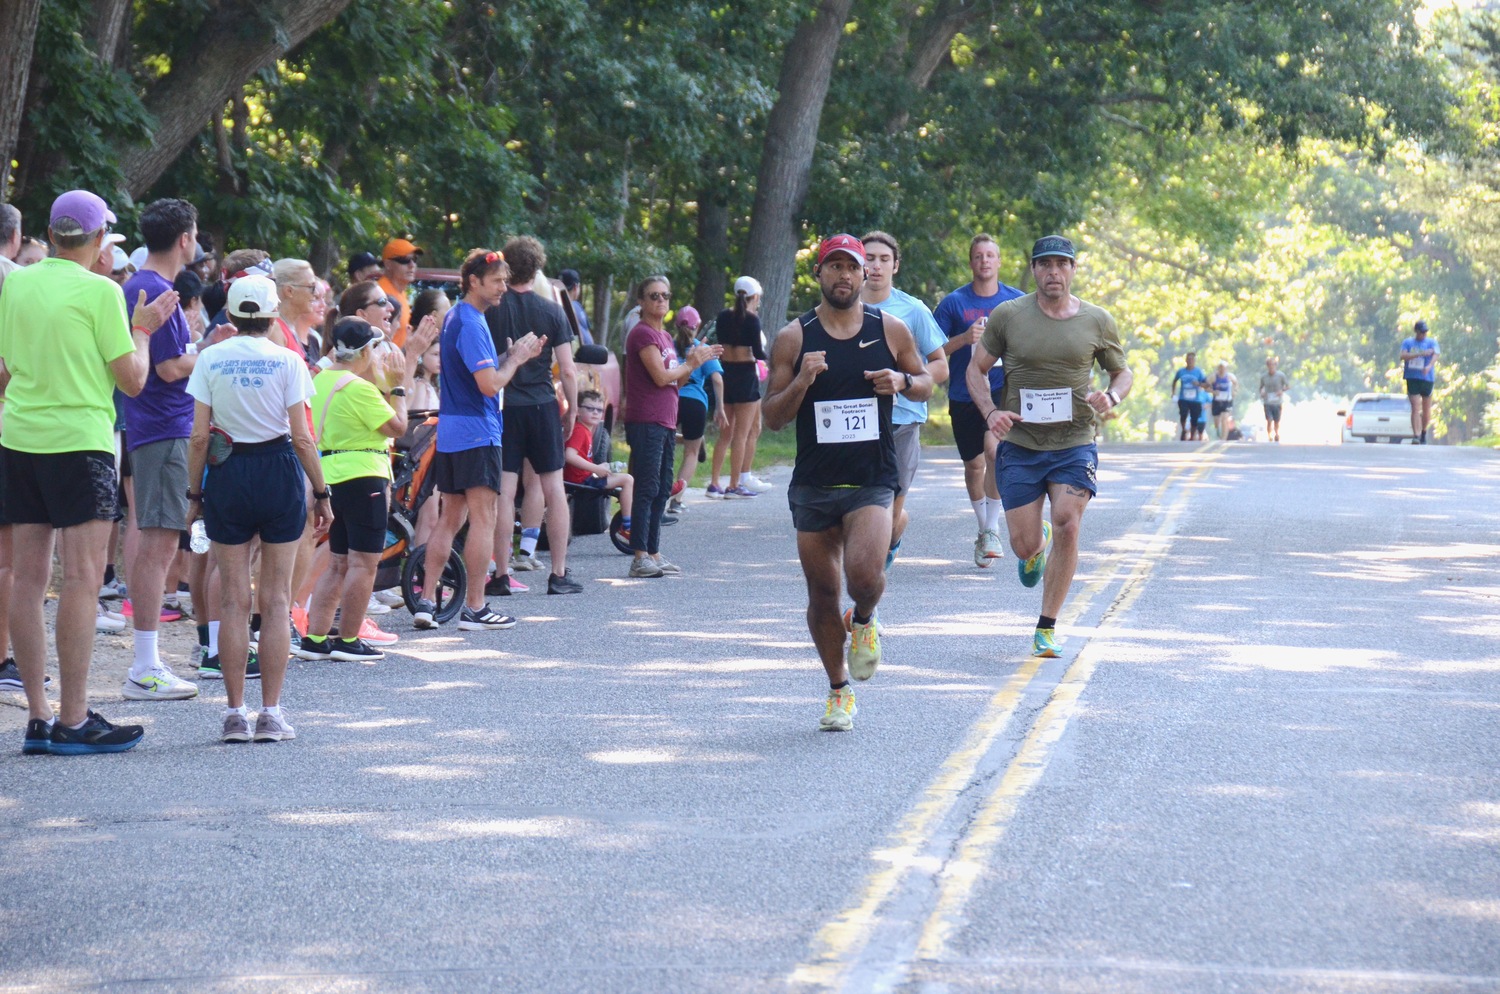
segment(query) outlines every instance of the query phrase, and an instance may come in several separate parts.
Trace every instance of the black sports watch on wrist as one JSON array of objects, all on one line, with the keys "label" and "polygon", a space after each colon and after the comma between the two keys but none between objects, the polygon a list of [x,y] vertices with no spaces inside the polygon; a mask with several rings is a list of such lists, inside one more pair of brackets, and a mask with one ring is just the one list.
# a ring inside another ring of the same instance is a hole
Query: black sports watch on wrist
[{"label": "black sports watch on wrist", "polygon": [[326,489],[321,492],[314,491],[312,495],[315,500],[327,500],[331,499],[331,490],[324,488]]},{"label": "black sports watch on wrist", "polygon": [[186,490],[186,497],[189,502],[201,502],[203,498],[203,491],[194,491],[190,488]]},{"label": "black sports watch on wrist", "polygon": [[905,379],[905,385],[902,392],[911,389],[913,381],[911,374],[908,372],[903,371],[903,375]]},{"label": "black sports watch on wrist", "polygon": [[406,397],[406,392],[403,386],[398,386],[393,388],[389,392],[389,396],[402,398]]}]

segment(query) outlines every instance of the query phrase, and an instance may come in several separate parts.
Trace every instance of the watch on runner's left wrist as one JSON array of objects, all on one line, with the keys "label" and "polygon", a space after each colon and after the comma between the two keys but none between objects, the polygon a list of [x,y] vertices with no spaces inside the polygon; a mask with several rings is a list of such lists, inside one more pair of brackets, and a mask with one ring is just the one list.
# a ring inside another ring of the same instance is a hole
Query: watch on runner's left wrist
[{"label": "watch on runner's left wrist", "polygon": [[908,391],[912,388],[913,380],[912,375],[908,372],[903,371],[902,374],[904,377],[904,385],[902,392]]},{"label": "watch on runner's left wrist", "polygon": [[1119,406],[1121,399],[1112,389],[1105,391],[1105,396],[1111,401],[1111,407]]}]

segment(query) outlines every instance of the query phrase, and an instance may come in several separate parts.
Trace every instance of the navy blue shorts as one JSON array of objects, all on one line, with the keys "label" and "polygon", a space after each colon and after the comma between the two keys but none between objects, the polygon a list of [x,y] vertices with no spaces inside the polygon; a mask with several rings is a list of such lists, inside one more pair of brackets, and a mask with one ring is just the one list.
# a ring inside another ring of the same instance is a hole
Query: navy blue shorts
[{"label": "navy blue shorts", "polygon": [[211,541],[227,545],[244,545],[258,535],[264,543],[278,544],[298,541],[302,536],[307,516],[305,477],[290,441],[249,446],[236,442],[232,455],[221,465],[209,468],[204,488],[203,515],[207,534]]},{"label": "navy blue shorts", "polygon": [[1055,451],[1031,450],[1009,442],[1002,442],[997,453],[996,478],[1003,508],[1008,511],[1032,504],[1046,494],[1048,483],[1087,489],[1091,496],[1096,495],[1097,446],[1093,443]]}]

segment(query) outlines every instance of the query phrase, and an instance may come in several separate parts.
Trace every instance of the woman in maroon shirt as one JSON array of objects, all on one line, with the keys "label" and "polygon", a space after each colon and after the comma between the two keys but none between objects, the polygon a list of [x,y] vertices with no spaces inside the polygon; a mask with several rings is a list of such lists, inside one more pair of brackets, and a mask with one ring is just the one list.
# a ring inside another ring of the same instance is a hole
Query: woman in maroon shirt
[{"label": "woman in maroon shirt", "polygon": [[636,482],[631,511],[632,523],[630,542],[634,558],[628,574],[632,577],[655,577],[680,574],[681,570],[660,555],[659,544],[662,519],[672,486],[679,383],[685,381],[698,366],[722,353],[722,347],[699,345],[691,349],[684,360],[679,359],[671,336],[664,330],[671,297],[670,283],[663,275],[645,278],[636,292],[642,320],[626,334],[625,433],[631,452],[631,470]]}]

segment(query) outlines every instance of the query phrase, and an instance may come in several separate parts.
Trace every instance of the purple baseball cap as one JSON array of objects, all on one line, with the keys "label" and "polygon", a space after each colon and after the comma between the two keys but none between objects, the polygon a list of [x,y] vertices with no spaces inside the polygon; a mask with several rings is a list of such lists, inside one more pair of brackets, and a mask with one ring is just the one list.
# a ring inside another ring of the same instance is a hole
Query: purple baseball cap
[{"label": "purple baseball cap", "polygon": [[102,198],[87,190],[73,190],[60,195],[52,205],[49,226],[58,235],[74,235],[94,232],[117,220],[115,215],[111,212]]}]

